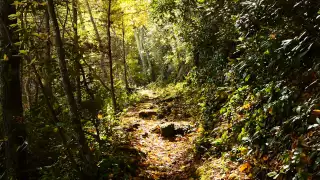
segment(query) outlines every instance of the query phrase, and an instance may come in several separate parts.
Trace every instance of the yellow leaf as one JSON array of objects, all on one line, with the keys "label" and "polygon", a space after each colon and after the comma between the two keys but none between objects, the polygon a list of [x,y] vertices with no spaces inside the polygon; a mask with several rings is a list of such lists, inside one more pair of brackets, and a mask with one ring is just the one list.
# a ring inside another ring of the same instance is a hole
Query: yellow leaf
[{"label": "yellow leaf", "polygon": [[247,110],[251,108],[251,104],[249,103],[244,105],[243,104],[242,108]]},{"label": "yellow leaf", "polygon": [[239,171],[242,172],[246,171],[247,169],[248,171],[252,168],[251,167],[250,163],[247,162],[239,166]]},{"label": "yellow leaf", "polygon": [[198,133],[203,132],[204,132],[204,128],[203,127],[199,127],[197,130],[197,132],[200,132]]},{"label": "yellow leaf", "polygon": [[4,61],[8,61],[9,59],[7,55],[5,53],[3,59]]},{"label": "yellow leaf", "polygon": [[102,119],[103,117],[103,116],[100,112],[97,117],[98,119]]},{"label": "yellow leaf", "polygon": [[240,151],[242,155],[243,155],[247,154],[248,150],[246,147],[243,147],[239,148]]}]

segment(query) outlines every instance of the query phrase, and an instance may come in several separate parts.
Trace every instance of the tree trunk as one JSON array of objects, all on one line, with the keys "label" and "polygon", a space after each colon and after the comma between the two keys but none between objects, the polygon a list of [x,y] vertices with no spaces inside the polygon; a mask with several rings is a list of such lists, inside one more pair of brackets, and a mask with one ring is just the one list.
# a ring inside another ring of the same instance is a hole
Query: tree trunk
[{"label": "tree trunk", "polygon": [[73,55],[75,71],[76,78],[75,76],[76,82],[76,88],[77,102],[79,108],[80,106],[82,97],[81,93],[81,89],[80,72],[80,68],[79,57],[80,59],[79,50],[79,46],[78,27],[78,22],[77,24],[78,18],[78,0],[72,0],[72,9],[73,19],[72,21],[74,34],[73,43],[74,41],[73,51]]},{"label": "tree trunk", "polygon": [[94,94],[90,88],[89,87],[86,76],[83,66],[79,63],[81,62],[78,62],[78,65],[80,69],[82,76],[85,89],[87,93],[91,99],[94,99]]},{"label": "tree trunk", "polygon": [[[78,26],[77,22],[78,20],[77,16],[78,12],[78,0],[72,0],[73,21],[74,39],[74,48],[73,52],[75,57],[75,61],[74,61],[76,69],[76,75],[77,103],[79,108],[81,108],[81,101],[82,103],[81,96],[81,87],[80,76],[80,72],[82,72],[83,76],[83,80],[88,93],[92,101],[96,100],[95,99],[94,96],[91,92],[87,84],[85,76],[85,73],[79,61],[80,58],[78,40],[78,34],[77,30]],[[95,114],[91,114],[91,118],[92,122],[94,125],[97,133],[97,137],[96,138],[101,149],[101,145],[102,147],[100,136],[99,125],[96,120],[97,114],[93,113]]]},{"label": "tree trunk", "polygon": [[96,169],[91,161],[92,157],[87,142],[78,113],[78,108],[73,94],[68,72],[67,66],[65,58],[65,52],[61,38],[60,29],[57,20],[56,14],[55,12],[53,0],[47,0],[48,4],[48,9],[52,23],[53,23],[54,30],[56,35],[55,37],[56,43],[55,42],[57,52],[59,59],[60,75],[61,73],[63,88],[65,93],[69,104],[70,112],[71,119],[74,126],[75,131],[79,137],[79,143],[81,146],[81,151],[82,159],[84,163],[87,168],[84,168],[85,173],[89,176],[95,175],[95,169]]},{"label": "tree trunk", "polygon": [[61,19],[60,21],[62,25],[62,41],[66,40],[65,39],[66,27],[67,21],[68,23],[69,11],[69,1],[65,1],[66,3],[65,8],[66,6],[66,12],[64,21],[63,24]]},{"label": "tree trunk", "polygon": [[31,81],[32,81],[30,77],[28,77],[25,82],[24,86],[26,99],[28,104],[28,109],[30,109],[32,105],[32,96],[30,87]]},{"label": "tree trunk", "polygon": [[200,62],[200,54],[198,50],[199,49],[195,49],[193,52],[194,60],[194,65],[195,67],[199,67],[199,62],[200,64],[199,60]]},{"label": "tree trunk", "polygon": [[100,83],[107,91],[111,91],[100,77],[96,74],[95,73],[93,68],[83,59],[84,64],[88,67],[91,73]]},{"label": "tree trunk", "polygon": [[111,3],[112,5],[111,1],[113,0],[109,0],[108,7],[108,17],[107,28],[108,46],[108,52],[109,62],[110,84],[112,102],[114,110],[115,113],[117,111],[117,107],[115,93],[114,85],[113,72],[113,64],[112,57],[111,40]]},{"label": "tree trunk", "polygon": [[[102,142],[100,137],[100,133],[99,126],[100,123],[98,123],[97,114],[98,113],[91,113],[91,121],[94,125],[97,133],[96,140],[98,141],[100,149],[102,146]],[[90,89],[88,84],[86,80],[85,73],[85,72],[81,64],[78,61],[80,69],[80,70],[82,74],[84,84],[86,91],[89,96],[91,100],[91,101],[95,101],[96,100],[94,95],[92,91]]]},{"label": "tree trunk", "polygon": [[145,46],[145,27],[139,27],[141,28],[136,28],[134,32],[135,37],[138,49],[138,50],[140,57],[142,65],[143,71],[144,74],[149,76],[149,75],[151,76],[151,80],[154,81],[155,78],[153,70],[153,65],[150,59],[149,58],[149,54]]},{"label": "tree trunk", "polygon": [[[74,168],[75,168],[78,173],[81,174],[80,172],[81,172],[79,167],[77,164],[70,148],[67,141],[67,138],[62,128],[62,127],[56,125],[60,122],[58,121],[57,115],[55,111],[51,102],[50,101],[49,94],[47,94],[45,87],[41,80],[41,77],[38,72],[34,64],[32,64],[32,68],[36,76],[36,78],[44,96],[45,102],[46,104],[52,119],[52,122],[53,126],[57,126],[59,135],[60,135],[63,145],[64,145],[67,157],[69,158],[73,167]],[[84,176],[83,174],[82,176]]]},{"label": "tree trunk", "polygon": [[86,5],[90,16],[90,20],[93,26],[96,36],[97,41],[98,41],[100,53],[101,53],[100,62],[100,64],[102,71],[103,78],[104,82],[107,82],[107,78],[106,63],[104,59],[105,55],[105,52],[104,52],[102,40],[100,35],[95,21],[93,17],[91,8],[89,4],[88,0],[86,0]]},{"label": "tree trunk", "polygon": [[140,29],[141,28],[135,28],[134,33],[135,38],[139,54],[141,60],[142,68],[144,74],[147,74],[147,68],[146,61],[144,56],[142,42],[141,42],[142,40],[140,34],[141,34]]},{"label": "tree trunk", "polygon": [[127,70],[126,55],[125,40],[125,30],[123,16],[122,19],[122,39],[123,57],[124,73],[124,79],[126,90],[128,93],[130,89],[128,84],[127,75]]},{"label": "tree trunk", "polygon": [[47,93],[48,94],[52,94],[52,75],[51,50],[50,38],[49,38],[51,33],[50,32],[50,19],[49,14],[47,9],[45,9],[44,18],[45,16],[45,27],[47,36],[46,45],[44,52],[44,73],[43,71],[44,77],[44,82],[43,84]]},{"label": "tree trunk", "polygon": [[150,68],[150,72],[151,80],[152,82],[156,81],[156,76],[154,68],[154,64],[152,60],[150,59],[149,58]]},{"label": "tree trunk", "polygon": [[14,43],[19,41],[18,33],[14,33],[15,29],[13,28],[7,28],[17,23],[17,20],[9,20],[8,15],[17,13],[16,12],[15,6],[12,6],[13,0],[0,0],[0,50],[1,63],[1,79],[2,115],[4,127],[5,145],[5,155],[6,159],[5,163],[6,169],[5,179],[29,179],[26,171],[27,167],[27,144],[25,124],[23,116],[22,99],[20,76],[20,65],[22,58],[18,55],[18,51],[16,47],[14,47]]}]

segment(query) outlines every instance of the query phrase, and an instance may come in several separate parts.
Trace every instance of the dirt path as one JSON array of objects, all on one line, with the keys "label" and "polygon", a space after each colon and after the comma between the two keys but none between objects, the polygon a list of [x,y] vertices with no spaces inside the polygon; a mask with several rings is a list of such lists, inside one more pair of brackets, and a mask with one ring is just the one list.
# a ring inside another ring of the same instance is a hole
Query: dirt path
[{"label": "dirt path", "polygon": [[[130,135],[131,146],[143,153],[145,155],[138,168],[139,170],[138,176],[133,179],[191,179],[194,169],[194,156],[193,149],[195,140],[199,135],[199,134],[191,116],[185,113],[185,108],[179,98],[173,98],[163,99],[159,98],[157,94],[149,90],[140,90],[139,93],[147,98],[134,107],[129,108],[126,114],[121,117],[121,120],[124,128]],[[171,131],[170,126],[174,127],[174,131]]]}]

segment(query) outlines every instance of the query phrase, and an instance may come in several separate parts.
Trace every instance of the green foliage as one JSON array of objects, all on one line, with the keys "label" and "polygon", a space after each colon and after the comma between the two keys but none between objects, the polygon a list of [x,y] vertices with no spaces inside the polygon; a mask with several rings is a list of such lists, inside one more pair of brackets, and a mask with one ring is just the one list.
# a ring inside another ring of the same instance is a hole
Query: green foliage
[{"label": "green foliage", "polygon": [[[254,164],[253,173],[262,178],[266,176],[277,178],[282,177],[298,179],[305,179],[311,176],[316,179],[318,171],[312,163],[319,159],[315,143],[310,136],[319,127],[315,117],[311,115],[313,109],[317,109],[319,101],[318,71],[320,53],[316,50],[320,47],[319,40],[319,15],[320,3],[314,0],[302,1],[298,0],[290,1],[273,1],[269,0],[255,1],[153,1],[152,5],[153,9],[152,14],[158,26],[167,31],[160,32],[166,37],[158,38],[156,42],[161,42],[163,47],[169,47],[170,52],[163,54],[163,58],[171,57],[172,50],[176,47],[185,44],[192,48],[184,48],[184,54],[191,54],[194,61],[198,58],[200,63],[197,68],[191,71],[185,79],[190,86],[196,89],[199,96],[205,97],[205,102],[200,104],[203,114],[203,125],[206,130],[205,136],[199,145],[199,149],[219,155],[223,152],[228,152],[232,150],[232,146],[239,145],[248,146],[248,153],[240,155],[237,161],[241,162],[245,159]],[[178,62],[187,58],[178,57],[173,61]],[[269,158],[261,160],[264,155]]]}]

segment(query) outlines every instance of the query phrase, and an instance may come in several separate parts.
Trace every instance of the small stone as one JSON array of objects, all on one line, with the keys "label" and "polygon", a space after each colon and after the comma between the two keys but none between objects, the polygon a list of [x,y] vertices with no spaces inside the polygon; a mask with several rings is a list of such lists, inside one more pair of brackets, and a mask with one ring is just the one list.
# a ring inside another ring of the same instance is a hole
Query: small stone
[{"label": "small stone", "polygon": [[188,134],[186,133],[190,133],[190,130],[193,128],[189,125],[179,125],[181,126],[176,126],[175,130],[176,132],[176,134],[183,135]]},{"label": "small stone", "polygon": [[157,114],[157,112],[153,110],[143,110],[139,112],[139,117],[142,118],[149,118],[153,116],[156,116]]},{"label": "small stone", "polygon": [[160,126],[161,130],[161,134],[163,137],[170,138],[174,137],[176,133],[175,131],[175,127],[174,124],[170,123],[171,124],[166,123],[166,124]]},{"label": "small stone", "polygon": [[164,118],[164,115],[161,113],[157,115],[157,118],[160,119]]},{"label": "small stone", "polygon": [[146,132],[141,136],[144,138],[148,137],[150,135]]},{"label": "small stone", "polygon": [[130,125],[128,128],[124,128],[124,130],[128,132],[132,132],[139,128],[140,124],[134,124]]},{"label": "small stone", "polygon": [[161,131],[161,129],[159,125],[158,125],[153,128],[151,130],[152,133],[160,133]]},{"label": "small stone", "polygon": [[139,128],[140,124],[133,124],[132,127],[136,129]]}]

